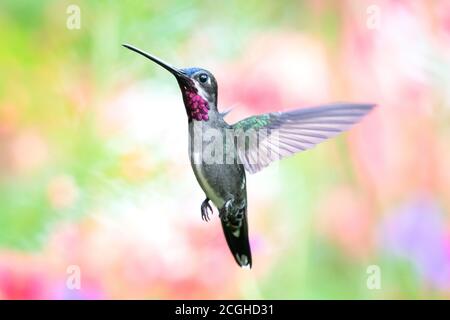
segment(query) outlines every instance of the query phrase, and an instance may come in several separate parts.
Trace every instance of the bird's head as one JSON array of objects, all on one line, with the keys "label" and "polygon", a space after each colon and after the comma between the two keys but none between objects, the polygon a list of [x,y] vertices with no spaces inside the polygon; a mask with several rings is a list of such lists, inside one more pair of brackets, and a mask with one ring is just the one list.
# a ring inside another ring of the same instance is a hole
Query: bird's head
[{"label": "bird's head", "polygon": [[127,44],[124,44],[123,46],[146,57],[164,68],[175,76],[182,92],[184,102],[189,119],[196,121],[208,121],[210,117],[209,111],[212,110],[217,111],[217,83],[212,73],[204,69],[198,68],[176,68],[156,57],[137,48]]}]

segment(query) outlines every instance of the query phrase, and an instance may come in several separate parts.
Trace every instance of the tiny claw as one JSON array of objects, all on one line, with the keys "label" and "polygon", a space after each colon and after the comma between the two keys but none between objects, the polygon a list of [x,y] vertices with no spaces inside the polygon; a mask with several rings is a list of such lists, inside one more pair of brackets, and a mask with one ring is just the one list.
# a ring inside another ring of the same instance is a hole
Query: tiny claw
[{"label": "tiny claw", "polygon": [[[202,220],[207,222],[210,221],[209,214],[213,214],[213,212],[212,208],[209,203],[209,199],[207,199],[202,203],[201,208],[201,214]],[[210,213],[208,211],[209,209]]]}]

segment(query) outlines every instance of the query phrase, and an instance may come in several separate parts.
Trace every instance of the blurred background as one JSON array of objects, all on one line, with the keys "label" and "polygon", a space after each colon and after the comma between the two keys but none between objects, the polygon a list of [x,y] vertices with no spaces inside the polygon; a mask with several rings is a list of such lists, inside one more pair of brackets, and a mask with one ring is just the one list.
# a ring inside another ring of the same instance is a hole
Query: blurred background
[{"label": "blurred background", "polygon": [[[0,299],[100,299],[104,298],[173,299],[241,299],[357,298],[361,299],[450,298],[450,1],[351,0],[343,1],[136,1],[31,1],[3,0],[0,4],[0,236]],[[378,103],[378,108],[345,135],[276,164],[248,178],[250,233],[255,263],[251,271],[239,269],[228,251],[216,213],[208,224],[200,219],[200,204],[205,198],[190,168],[187,153],[187,120],[177,84],[171,75],[151,62],[121,47],[121,43],[131,43],[177,66],[201,66],[213,72],[219,83],[219,109],[235,108],[226,119],[231,123],[253,114],[340,101]]]}]

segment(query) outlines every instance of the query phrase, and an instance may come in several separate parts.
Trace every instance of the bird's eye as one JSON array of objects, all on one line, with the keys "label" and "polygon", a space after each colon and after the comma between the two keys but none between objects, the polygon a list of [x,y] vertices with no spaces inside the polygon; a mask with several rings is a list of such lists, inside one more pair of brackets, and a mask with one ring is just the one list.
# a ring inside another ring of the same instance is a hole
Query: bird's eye
[{"label": "bird's eye", "polygon": [[203,73],[201,75],[200,73],[199,80],[201,83],[205,83],[208,79],[209,78],[207,74]]}]

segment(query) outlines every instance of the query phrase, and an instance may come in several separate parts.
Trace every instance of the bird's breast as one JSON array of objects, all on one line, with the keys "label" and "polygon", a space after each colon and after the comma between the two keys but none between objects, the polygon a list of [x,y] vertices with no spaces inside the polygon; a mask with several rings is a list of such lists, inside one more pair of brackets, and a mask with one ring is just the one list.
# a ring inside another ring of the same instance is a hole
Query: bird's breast
[{"label": "bird's breast", "polygon": [[222,145],[214,145],[224,140],[220,138],[211,139],[211,132],[217,132],[224,135],[224,128],[220,128],[216,127],[211,124],[198,126],[198,124],[191,123],[189,127],[189,133],[190,139],[189,146],[191,166],[198,182],[208,198],[214,203],[216,207],[221,208],[227,200],[242,198],[246,193],[245,172],[242,165],[234,162],[230,163],[226,162],[227,157],[225,155],[227,149]]},{"label": "bird's breast", "polygon": [[191,163],[194,173],[199,184],[203,190],[206,196],[214,203],[216,207],[221,208],[224,204],[225,200],[222,193],[220,190],[219,186],[213,177],[204,165],[200,164]]}]

